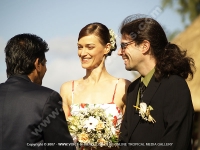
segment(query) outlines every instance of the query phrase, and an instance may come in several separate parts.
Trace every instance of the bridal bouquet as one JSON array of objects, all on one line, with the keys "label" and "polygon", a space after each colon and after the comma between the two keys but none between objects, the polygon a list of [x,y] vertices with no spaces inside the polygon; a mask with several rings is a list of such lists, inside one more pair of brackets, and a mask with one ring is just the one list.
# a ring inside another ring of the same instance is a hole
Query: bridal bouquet
[{"label": "bridal bouquet", "polygon": [[97,148],[97,146],[103,147],[104,146],[108,147],[117,146],[113,143],[117,144],[118,140],[118,135],[116,131],[117,127],[118,128],[116,124],[117,120],[116,116],[114,116],[110,115],[105,112],[105,109],[101,108],[101,105],[96,104],[81,104],[84,105],[84,109],[78,109],[78,111],[75,111],[70,114],[72,115],[67,118],[69,130],[72,136],[77,138],[77,143],[80,147],[91,146],[95,148]]}]

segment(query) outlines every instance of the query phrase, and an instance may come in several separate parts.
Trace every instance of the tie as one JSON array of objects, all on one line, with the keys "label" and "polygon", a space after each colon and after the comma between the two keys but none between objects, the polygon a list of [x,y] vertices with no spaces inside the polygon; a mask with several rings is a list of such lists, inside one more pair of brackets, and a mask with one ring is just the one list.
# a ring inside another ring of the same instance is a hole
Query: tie
[{"label": "tie", "polygon": [[139,85],[139,100],[140,102],[142,98],[145,90],[146,88],[146,87],[142,81],[141,81]]},{"label": "tie", "polygon": [[139,95],[136,102],[136,106],[139,106],[139,102],[140,103],[143,96],[144,90],[145,92],[146,87],[142,81],[139,83],[139,88],[138,95]]}]

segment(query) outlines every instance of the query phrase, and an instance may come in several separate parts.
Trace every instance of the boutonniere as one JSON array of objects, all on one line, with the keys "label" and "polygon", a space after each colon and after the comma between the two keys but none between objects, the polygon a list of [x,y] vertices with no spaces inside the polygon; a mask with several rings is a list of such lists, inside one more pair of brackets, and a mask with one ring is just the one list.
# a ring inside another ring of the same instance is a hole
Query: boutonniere
[{"label": "boutonniere", "polygon": [[150,111],[153,110],[153,107],[149,105],[147,108],[147,104],[143,102],[142,101],[139,105],[141,106],[139,107],[138,107],[134,105],[132,106],[135,107],[137,109],[139,109],[139,116],[143,117],[141,118],[143,119],[150,122],[155,123],[156,122],[154,118],[150,115]]}]

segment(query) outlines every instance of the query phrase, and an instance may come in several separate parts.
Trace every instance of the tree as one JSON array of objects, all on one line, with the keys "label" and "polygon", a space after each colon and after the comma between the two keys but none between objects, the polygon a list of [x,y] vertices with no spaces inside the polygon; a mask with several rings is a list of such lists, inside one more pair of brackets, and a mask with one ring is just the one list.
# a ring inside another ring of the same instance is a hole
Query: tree
[{"label": "tree", "polygon": [[[187,17],[190,21],[191,23],[200,13],[200,0],[176,0],[178,1],[170,0],[162,0],[162,6],[165,7],[169,7],[167,6],[171,7],[177,11],[181,16],[182,14],[182,20],[185,24],[186,21],[186,19]],[[179,7],[177,8],[173,8],[173,5],[174,3],[178,3],[179,5]]]}]

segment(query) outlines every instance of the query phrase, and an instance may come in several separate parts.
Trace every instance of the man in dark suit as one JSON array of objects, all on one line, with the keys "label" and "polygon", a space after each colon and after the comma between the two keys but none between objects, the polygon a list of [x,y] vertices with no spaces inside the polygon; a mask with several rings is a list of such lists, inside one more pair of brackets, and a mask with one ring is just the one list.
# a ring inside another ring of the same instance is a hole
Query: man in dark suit
[{"label": "man in dark suit", "polygon": [[62,107],[62,100],[59,94],[51,89],[41,86],[43,77],[44,77],[46,70],[46,61],[45,54],[48,50],[48,46],[46,42],[38,36],[30,34],[21,34],[15,36],[9,40],[5,48],[7,71],[8,78],[6,82],[0,84],[0,150],[74,150],[76,147],[68,145],[73,145],[73,141],[70,135]]},{"label": "man in dark suit", "polygon": [[189,88],[185,80],[189,76],[193,77],[193,69],[195,69],[194,62],[192,58],[186,56],[186,51],[180,50],[178,46],[168,42],[164,31],[158,22],[151,18],[147,18],[143,16],[139,18],[133,15],[126,18],[123,22],[121,28],[121,32],[122,36],[121,41],[121,48],[118,53],[124,59],[125,67],[128,70],[138,71],[142,76],[132,82],[127,91],[126,111],[123,119],[120,131],[120,137],[119,137],[121,145],[120,149],[147,150],[191,150],[191,138],[193,118],[194,112]]}]

